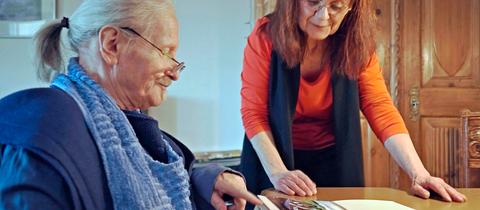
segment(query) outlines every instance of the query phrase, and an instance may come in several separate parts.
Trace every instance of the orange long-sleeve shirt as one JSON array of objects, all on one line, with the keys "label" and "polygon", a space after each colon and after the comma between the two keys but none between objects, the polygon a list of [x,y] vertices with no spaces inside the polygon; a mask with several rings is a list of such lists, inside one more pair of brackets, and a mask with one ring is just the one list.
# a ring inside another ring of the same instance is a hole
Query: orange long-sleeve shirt
[{"label": "orange long-sleeve shirt", "polygon": [[[241,78],[242,82],[241,95],[241,110],[243,123],[247,136],[251,138],[261,131],[270,131],[268,120],[268,87],[272,44],[268,34],[258,29],[268,23],[268,19],[265,17],[258,20],[248,40],[244,53],[244,60]],[[312,82],[301,79],[292,130],[293,145],[295,149],[320,149],[334,144],[335,138],[333,134],[332,115],[333,95],[331,83],[331,73],[330,69],[324,69],[317,79]],[[360,74],[358,81],[360,108],[377,136],[383,143],[389,137],[395,134],[408,132],[402,118],[393,104],[385,85],[378,59],[374,56],[365,70]]]}]

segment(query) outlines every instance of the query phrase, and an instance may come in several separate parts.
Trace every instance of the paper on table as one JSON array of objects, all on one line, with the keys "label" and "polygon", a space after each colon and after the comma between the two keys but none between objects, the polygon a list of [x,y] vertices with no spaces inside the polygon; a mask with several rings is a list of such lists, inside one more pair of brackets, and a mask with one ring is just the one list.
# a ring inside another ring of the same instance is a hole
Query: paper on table
[{"label": "paper on table", "polygon": [[355,199],[351,200],[340,200],[332,201],[340,205],[348,210],[374,210],[378,209],[399,210],[413,210],[413,209],[395,202],[394,201],[380,200],[358,199]]},{"label": "paper on table", "polygon": [[[338,210],[386,210],[384,209],[393,210],[415,210],[411,208],[400,204],[393,201],[385,200],[358,199],[340,200],[331,201],[321,200],[316,200],[302,201],[286,199],[282,203],[289,209],[315,209]],[[271,200],[264,196],[258,195],[259,199],[263,202],[263,205],[255,207],[255,210],[280,210]]]},{"label": "paper on table", "polygon": [[267,197],[261,195],[257,195],[259,199],[263,202],[263,205],[261,206],[256,206],[255,209],[266,210],[280,210],[277,206],[270,201]]}]

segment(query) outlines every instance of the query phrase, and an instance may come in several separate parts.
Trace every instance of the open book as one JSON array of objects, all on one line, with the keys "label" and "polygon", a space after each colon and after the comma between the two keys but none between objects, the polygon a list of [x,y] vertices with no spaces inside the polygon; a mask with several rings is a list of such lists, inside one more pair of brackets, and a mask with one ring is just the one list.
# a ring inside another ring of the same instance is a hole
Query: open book
[{"label": "open book", "polygon": [[316,200],[301,201],[288,199],[284,199],[280,202],[284,205],[280,206],[275,205],[271,200],[264,196],[259,195],[260,200],[265,204],[262,206],[257,206],[256,209],[263,210],[276,210],[285,209],[294,210],[292,209],[301,210],[305,210],[309,209],[316,210],[374,210],[378,209],[399,210],[413,210],[413,209],[395,202],[386,200],[355,199],[349,200],[324,201]]}]

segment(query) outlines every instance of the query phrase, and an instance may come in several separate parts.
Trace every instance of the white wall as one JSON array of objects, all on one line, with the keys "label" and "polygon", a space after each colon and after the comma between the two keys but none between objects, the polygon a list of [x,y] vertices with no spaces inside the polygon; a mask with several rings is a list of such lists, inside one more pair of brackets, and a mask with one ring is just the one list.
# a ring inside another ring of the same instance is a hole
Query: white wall
[{"label": "white wall", "polygon": [[[244,48],[247,37],[250,31],[251,1],[243,0],[204,0],[200,1],[184,0],[174,0],[180,27],[180,45],[177,55],[179,59],[186,62],[187,68],[182,74],[180,80],[174,83],[169,89],[169,98],[159,107],[153,108],[148,112],[160,121],[160,127],[180,139],[195,152],[240,149],[244,133],[240,116],[240,75]],[[33,42],[29,39],[0,39],[0,98],[19,89],[47,85],[36,81],[33,65]],[[69,16],[81,1],[77,0],[58,1],[58,17]]]},{"label": "white wall", "polygon": [[[4,38],[0,38],[0,98],[5,96],[15,91],[27,88],[43,86],[48,85],[37,80],[34,68],[34,48],[32,39],[24,38],[20,39]],[[60,1],[57,1],[57,17],[68,16],[73,13],[74,9],[78,6],[81,1],[79,0],[64,0]]]},{"label": "white wall", "polygon": [[194,151],[211,151],[241,149],[242,142],[244,133],[240,115],[240,77],[243,55],[243,50],[246,43],[246,38],[250,32],[251,2],[246,0],[205,0],[201,1],[183,0],[176,0],[175,4],[180,26],[180,45],[178,50],[177,57],[186,62],[187,68],[182,74],[179,81],[175,82],[170,88],[167,100],[157,108],[150,109],[150,114],[159,120],[161,127],[180,139]]}]

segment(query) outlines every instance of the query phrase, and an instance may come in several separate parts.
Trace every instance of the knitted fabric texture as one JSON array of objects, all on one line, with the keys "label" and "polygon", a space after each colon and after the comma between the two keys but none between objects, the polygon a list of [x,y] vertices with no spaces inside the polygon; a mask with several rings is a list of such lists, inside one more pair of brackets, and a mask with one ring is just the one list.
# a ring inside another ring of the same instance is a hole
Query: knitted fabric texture
[{"label": "knitted fabric texture", "polygon": [[89,129],[96,143],[102,158],[104,169],[106,173],[109,188],[115,209],[139,210],[144,209],[193,209],[189,198],[190,194],[189,176],[184,167],[184,161],[162,137],[167,147],[168,163],[163,163],[152,159],[141,146],[129,121],[111,97],[105,92],[101,86],[89,77],[78,63],[78,58],[71,58],[68,67],[68,74],[59,74],[51,84],[66,92],[75,99],[82,111]]}]

